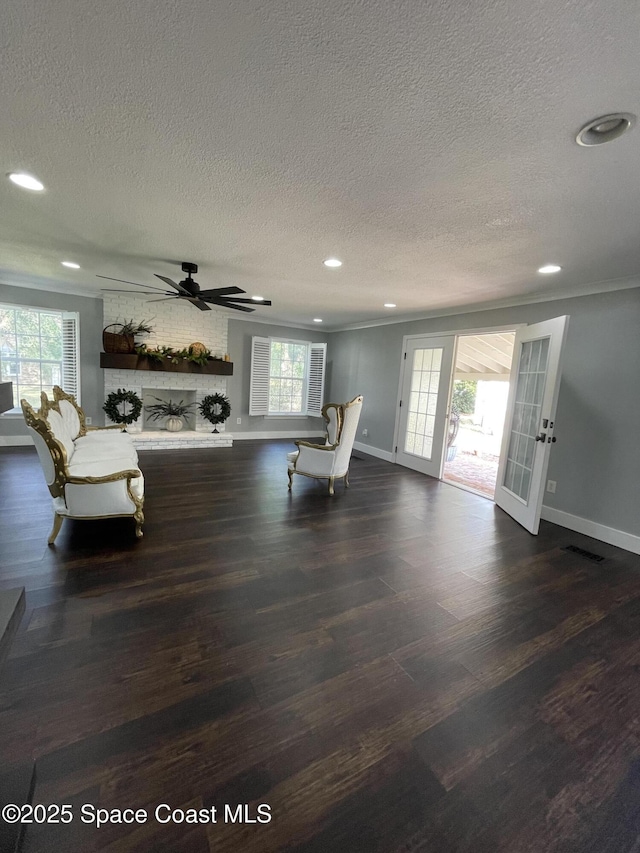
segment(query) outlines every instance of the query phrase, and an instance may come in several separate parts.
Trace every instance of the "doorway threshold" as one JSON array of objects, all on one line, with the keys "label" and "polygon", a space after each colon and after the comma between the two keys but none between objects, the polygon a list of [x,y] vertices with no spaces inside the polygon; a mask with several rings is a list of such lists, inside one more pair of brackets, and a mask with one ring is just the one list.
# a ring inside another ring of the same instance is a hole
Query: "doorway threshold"
[{"label": "doorway threshold", "polygon": [[473,494],[477,495],[486,499],[492,502],[496,502],[495,501],[494,497],[489,495],[485,492],[481,491],[463,483],[449,480],[442,478],[441,482],[454,487]]}]

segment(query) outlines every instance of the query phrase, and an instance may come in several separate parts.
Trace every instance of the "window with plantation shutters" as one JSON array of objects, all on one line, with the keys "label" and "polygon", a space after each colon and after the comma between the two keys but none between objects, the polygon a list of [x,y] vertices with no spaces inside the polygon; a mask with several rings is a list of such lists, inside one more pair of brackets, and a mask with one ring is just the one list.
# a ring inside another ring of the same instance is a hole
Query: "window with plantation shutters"
[{"label": "window with plantation shutters", "polygon": [[270,342],[268,338],[252,337],[251,375],[249,415],[267,415],[269,411],[270,351]]},{"label": "window with plantation shutters", "polygon": [[79,350],[78,317],[76,313],[65,312],[62,316],[62,387],[65,392],[73,395],[80,405],[80,373]]},{"label": "window with plantation shutters", "polygon": [[312,416],[320,417],[323,403],[326,354],[326,343],[313,343],[309,345],[309,365],[307,391],[306,411],[307,415]]},{"label": "window with plantation shutters", "polygon": [[323,402],[326,353],[326,344],[273,338],[252,337],[252,346],[250,400],[249,415],[320,416]]},{"label": "window with plantation shutters", "polygon": [[25,399],[37,409],[40,405],[40,398],[43,391],[50,397],[54,385],[60,385],[69,393],[79,396],[78,314],[60,311],[0,303],[0,381],[12,382],[14,407],[19,411],[20,400]]}]

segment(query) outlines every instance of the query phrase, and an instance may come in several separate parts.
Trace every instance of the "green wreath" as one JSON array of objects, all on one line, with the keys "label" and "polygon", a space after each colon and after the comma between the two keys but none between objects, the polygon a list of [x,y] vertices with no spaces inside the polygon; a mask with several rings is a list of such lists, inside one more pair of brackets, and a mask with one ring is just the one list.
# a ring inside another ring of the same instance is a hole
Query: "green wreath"
[{"label": "green wreath", "polygon": [[200,404],[199,408],[200,414],[214,426],[225,421],[229,416],[231,412],[231,406],[228,398],[222,394],[217,393],[205,396]]},{"label": "green wreath", "polygon": [[[143,404],[141,399],[135,392],[119,389],[115,392],[111,392],[107,397],[103,409],[112,422],[129,425],[136,421],[140,416]],[[122,410],[118,407],[125,403]],[[127,411],[129,406],[132,407]]]}]

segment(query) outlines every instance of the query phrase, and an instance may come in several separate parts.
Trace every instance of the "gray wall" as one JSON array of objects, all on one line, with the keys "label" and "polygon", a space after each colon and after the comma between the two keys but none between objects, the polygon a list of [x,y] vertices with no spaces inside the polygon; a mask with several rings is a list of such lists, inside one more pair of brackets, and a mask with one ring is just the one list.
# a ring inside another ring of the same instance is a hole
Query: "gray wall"
[{"label": "gray wall", "polygon": [[[552,447],[548,477],[557,481],[557,493],[545,495],[545,505],[639,536],[640,530],[640,289],[634,289],[595,295],[333,333],[329,345],[332,370],[328,399],[346,400],[358,393],[365,394],[358,441],[386,451],[392,451],[403,336],[536,322],[564,314],[570,315],[557,413],[556,444]],[[364,427],[370,432],[367,440],[361,435]]]},{"label": "gray wall", "polygon": [[[310,431],[319,436],[324,432],[324,422],[321,418],[293,417],[278,418],[249,415],[249,401],[251,358],[251,340],[252,336],[276,337],[315,342],[328,342],[330,335],[320,331],[267,324],[250,321],[230,319],[228,325],[228,350],[234,366],[234,373],[227,385],[232,412],[226,428],[235,435],[248,432],[306,432]],[[327,365],[325,392],[330,380],[330,365]],[[236,420],[240,416],[243,422],[238,426]]]},{"label": "gray wall", "polygon": [[[557,443],[552,447],[548,477],[557,481],[556,495],[544,494],[548,506],[640,536],[640,453],[638,425],[640,420],[640,288],[610,293],[429,319],[334,333],[230,319],[228,330],[228,348],[235,370],[227,385],[233,411],[227,428],[233,432],[322,432],[322,420],[301,418],[274,419],[248,416],[251,337],[257,335],[329,342],[325,400],[347,400],[362,392],[365,399],[358,440],[385,451],[392,452],[403,336],[531,323],[568,313],[570,318],[557,415]],[[102,326],[102,300],[9,286],[0,284],[0,302],[79,312],[80,318],[82,405],[95,424],[103,423],[104,382],[99,363]],[[0,436],[26,433],[22,419],[0,418]],[[370,434],[365,441],[360,431],[366,427]],[[238,428],[235,417],[243,418]]]},{"label": "gray wall", "polygon": [[[79,313],[81,382],[82,406],[88,416],[92,417],[94,425],[104,424],[104,414],[102,410],[104,399],[103,372],[99,365],[99,354],[102,348],[103,304],[101,299],[85,297],[5,285],[0,283],[0,303],[61,310]],[[22,418],[0,416],[0,435],[26,435],[26,427]]]}]

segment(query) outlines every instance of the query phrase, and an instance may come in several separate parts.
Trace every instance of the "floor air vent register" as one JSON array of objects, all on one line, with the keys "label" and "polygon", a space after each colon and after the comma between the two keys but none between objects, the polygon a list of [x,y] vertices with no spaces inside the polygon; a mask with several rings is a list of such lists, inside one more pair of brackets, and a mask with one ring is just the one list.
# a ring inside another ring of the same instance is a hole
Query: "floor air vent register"
[{"label": "floor air vent register", "polygon": [[562,550],[568,551],[576,554],[596,563],[600,563],[604,561],[605,557],[573,545],[564,546]]}]

